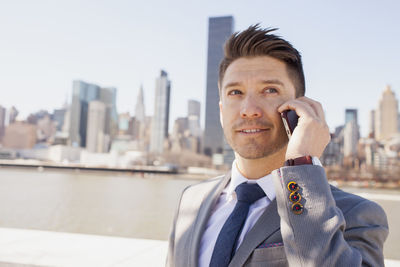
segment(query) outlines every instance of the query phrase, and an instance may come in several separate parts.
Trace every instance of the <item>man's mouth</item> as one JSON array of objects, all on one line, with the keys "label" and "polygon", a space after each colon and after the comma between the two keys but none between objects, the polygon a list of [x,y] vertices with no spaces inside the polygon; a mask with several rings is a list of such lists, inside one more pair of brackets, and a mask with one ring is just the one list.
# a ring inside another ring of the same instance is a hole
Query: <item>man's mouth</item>
[{"label": "man's mouth", "polygon": [[254,129],[242,129],[237,131],[237,132],[247,134],[255,134],[267,131],[270,129],[266,129],[256,128]]}]

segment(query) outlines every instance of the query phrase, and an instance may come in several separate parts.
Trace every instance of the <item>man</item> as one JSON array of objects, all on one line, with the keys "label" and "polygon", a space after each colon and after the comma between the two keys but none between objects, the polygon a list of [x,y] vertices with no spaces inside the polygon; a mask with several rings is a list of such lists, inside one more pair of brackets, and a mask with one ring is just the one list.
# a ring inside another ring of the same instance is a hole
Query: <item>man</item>
[{"label": "man", "polygon": [[[233,34],[224,47],[225,56],[220,65],[219,81],[220,103],[220,118],[226,139],[235,152],[235,160],[228,174],[186,188],[182,195],[176,215],[170,239],[167,266],[219,266],[383,266],[383,244],[388,234],[388,228],[386,216],[382,208],[373,202],[342,191],[328,184],[324,169],[318,159],[330,140],[330,135],[322,107],[319,103],[304,96],[305,84],[300,54],[288,42],[273,34],[271,29],[262,29],[257,24],[242,32]],[[279,113],[289,109],[294,110],[300,118],[289,142]]]}]

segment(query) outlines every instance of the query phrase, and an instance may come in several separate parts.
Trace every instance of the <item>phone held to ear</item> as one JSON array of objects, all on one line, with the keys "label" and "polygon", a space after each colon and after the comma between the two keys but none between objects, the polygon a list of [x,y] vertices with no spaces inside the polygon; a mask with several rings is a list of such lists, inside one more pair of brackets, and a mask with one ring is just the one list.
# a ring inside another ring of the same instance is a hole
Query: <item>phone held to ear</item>
[{"label": "phone held to ear", "polygon": [[294,110],[286,110],[281,113],[282,120],[287,133],[288,139],[290,139],[296,126],[297,126],[299,116],[298,118],[298,116]]}]

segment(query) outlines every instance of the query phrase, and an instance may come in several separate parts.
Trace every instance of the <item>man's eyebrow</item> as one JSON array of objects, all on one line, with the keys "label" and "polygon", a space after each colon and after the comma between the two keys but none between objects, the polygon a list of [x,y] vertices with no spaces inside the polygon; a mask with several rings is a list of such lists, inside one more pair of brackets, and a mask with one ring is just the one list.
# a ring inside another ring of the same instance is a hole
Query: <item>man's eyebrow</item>
[{"label": "man's eyebrow", "polygon": [[[279,85],[284,86],[283,82],[279,81],[281,80],[275,79],[271,79],[269,80],[261,80],[260,83],[263,84],[275,84]],[[243,83],[239,82],[231,82],[227,84],[222,88],[226,88],[239,86]]]},{"label": "man's eyebrow", "polygon": [[231,82],[227,84],[223,87],[225,88],[232,87],[240,86],[242,84],[239,82]]},{"label": "man's eyebrow", "polygon": [[273,80],[262,80],[261,83],[264,84],[277,84],[283,86],[284,86],[283,82],[280,82],[282,81],[275,79],[271,79]]}]

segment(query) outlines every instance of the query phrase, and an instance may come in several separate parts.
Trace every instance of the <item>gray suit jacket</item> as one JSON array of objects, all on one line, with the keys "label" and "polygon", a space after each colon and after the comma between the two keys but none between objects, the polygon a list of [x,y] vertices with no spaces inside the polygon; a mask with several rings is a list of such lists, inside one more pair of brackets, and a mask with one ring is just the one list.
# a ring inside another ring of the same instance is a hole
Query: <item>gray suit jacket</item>
[{"label": "gray suit jacket", "polygon": [[[383,244],[388,234],[388,226],[386,216],[382,208],[374,202],[340,190],[328,184],[324,169],[318,166],[308,165],[283,167],[273,172],[276,197],[261,216],[252,229],[248,232],[231,261],[230,266],[314,266],[318,267],[325,266],[384,266],[383,249]],[[209,218],[219,196],[230,180],[230,172],[224,176],[214,178],[186,188],[182,194],[173,225],[173,229],[170,236],[167,266],[184,267],[194,267],[198,265],[198,255],[201,239]],[[290,192],[287,186],[290,181],[294,181],[299,185],[302,198],[300,202],[304,207],[304,213],[297,215],[292,212],[292,203],[288,197]]]}]

